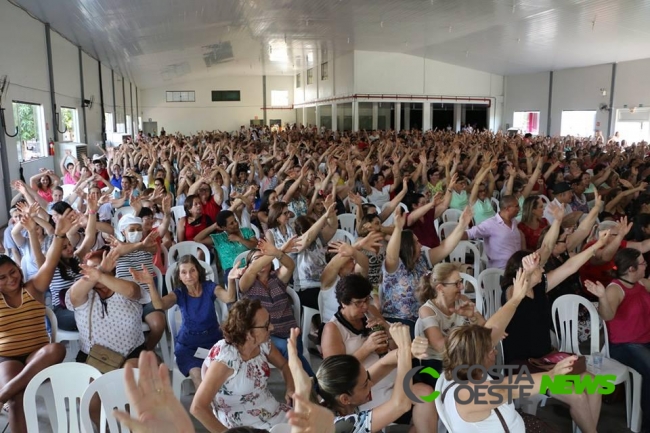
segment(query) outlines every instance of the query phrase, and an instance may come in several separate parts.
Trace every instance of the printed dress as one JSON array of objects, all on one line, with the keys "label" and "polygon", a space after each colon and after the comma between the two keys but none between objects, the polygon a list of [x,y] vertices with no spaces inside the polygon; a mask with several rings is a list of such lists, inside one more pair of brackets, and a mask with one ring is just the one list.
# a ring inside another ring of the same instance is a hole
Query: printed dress
[{"label": "printed dress", "polygon": [[223,340],[219,340],[212,348],[202,367],[202,375],[204,379],[208,369],[212,362],[221,362],[234,371],[218,391],[213,400],[213,408],[215,415],[222,424],[228,428],[246,426],[268,430],[275,425],[287,422],[286,412],[290,410],[289,406],[278,402],[272,395],[267,386],[270,370],[267,359],[271,347],[269,342],[262,344],[259,355],[247,361],[243,361],[237,348]]}]

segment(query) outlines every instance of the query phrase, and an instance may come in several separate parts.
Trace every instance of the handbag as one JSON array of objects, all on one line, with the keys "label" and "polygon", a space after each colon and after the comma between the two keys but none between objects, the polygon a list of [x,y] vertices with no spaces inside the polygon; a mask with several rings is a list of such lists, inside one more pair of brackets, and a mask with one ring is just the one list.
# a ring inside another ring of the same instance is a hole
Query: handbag
[{"label": "handbag", "polygon": [[[528,361],[529,367],[532,367],[531,370],[535,369],[539,371],[550,371],[555,367],[557,363],[568,357],[573,356],[573,354],[565,352],[558,352],[556,351],[539,358],[529,358]],[[573,365],[572,370],[567,374],[578,375],[587,371],[586,359],[584,356],[578,356],[578,358]]]},{"label": "handbag", "polygon": [[[86,359],[86,364],[90,365],[95,368],[103,374],[121,368],[126,360],[126,357],[115,351],[99,344],[93,344]],[[95,296],[93,294],[88,317],[89,339],[92,344],[92,310],[94,303]]]}]

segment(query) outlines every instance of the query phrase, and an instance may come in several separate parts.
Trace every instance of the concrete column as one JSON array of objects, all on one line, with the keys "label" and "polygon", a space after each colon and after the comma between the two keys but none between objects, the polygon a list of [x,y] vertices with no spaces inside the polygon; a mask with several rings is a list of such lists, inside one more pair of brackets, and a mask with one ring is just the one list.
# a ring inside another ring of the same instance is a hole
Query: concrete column
[{"label": "concrete column", "polygon": [[332,119],[331,123],[332,127],[332,131],[336,131],[338,130],[338,126],[337,121],[338,120],[337,113],[337,104],[333,103],[331,107],[331,113]]},{"label": "concrete column", "polygon": [[411,128],[410,123],[410,119],[411,103],[405,103],[404,108],[405,114],[404,121],[405,125],[403,125],[403,129],[410,130]]},{"label": "concrete column", "polygon": [[461,104],[461,124],[463,124],[463,125],[467,123],[466,118],[467,105],[465,104]]},{"label": "concrete column", "polygon": [[373,130],[377,130],[378,126],[378,103],[374,102],[372,106],[372,128]]},{"label": "concrete column", "polygon": [[461,129],[462,108],[462,104],[458,103],[454,104],[454,130],[458,133]]},{"label": "concrete column", "polygon": [[359,130],[359,105],[358,101],[354,100],[352,102],[352,131],[354,132],[358,132]]},{"label": "concrete column", "polygon": [[315,108],[315,120],[317,128],[320,130],[321,125],[321,121],[320,117],[321,113],[321,106],[319,105],[318,104]]},{"label": "concrete column", "polygon": [[402,128],[401,127],[401,115],[400,117],[401,109],[401,103],[397,101],[394,105],[394,118],[395,130],[399,132]]},{"label": "concrete column", "polygon": [[307,111],[305,106],[303,106],[302,109],[302,125],[306,127],[307,127]]},{"label": "concrete column", "polygon": [[432,113],[431,107],[431,103],[427,101],[426,100],[423,104],[423,117],[422,130],[423,132],[427,131],[431,129]]}]

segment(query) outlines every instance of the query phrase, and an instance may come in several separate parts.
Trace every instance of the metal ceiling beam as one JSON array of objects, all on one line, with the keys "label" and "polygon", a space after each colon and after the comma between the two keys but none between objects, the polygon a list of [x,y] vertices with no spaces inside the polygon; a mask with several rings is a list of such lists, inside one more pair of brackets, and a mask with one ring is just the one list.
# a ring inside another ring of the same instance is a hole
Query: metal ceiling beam
[{"label": "metal ceiling beam", "polygon": [[79,71],[80,80],[81,100],[82,119],[84,135],[84,143],[88,143],[87,121],[86,117],[85,96],[83,68],[83,64],[82,51],[81,47],[78,47]]},{"label": "metal ceiling beam", "polygon": [[[52,123],[51,125],[52,137],[54,141],[58,141],[58,128],[56,112],[56,105],[55,88],[53,70],[53,62],[51,45],[50,28],[50,24],[46,23],[45,28],[46,46],[48,66],[48,73],[49,77],[50,91]],[[44,138],[47,140],[47,137]]]}]

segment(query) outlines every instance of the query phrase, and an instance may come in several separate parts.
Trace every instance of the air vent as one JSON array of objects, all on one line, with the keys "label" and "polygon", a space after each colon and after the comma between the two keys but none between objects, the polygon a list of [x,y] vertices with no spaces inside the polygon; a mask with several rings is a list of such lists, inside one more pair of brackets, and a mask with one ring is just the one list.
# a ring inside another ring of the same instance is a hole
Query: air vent
[{"label": "air vent", "polygon": [[202,47],[206,50],[203,55],[204,60],[207,67],[209,68],[216,64],[223,63],[234,59],[232,47],[230,41],[220,43],[206,46]]}]

